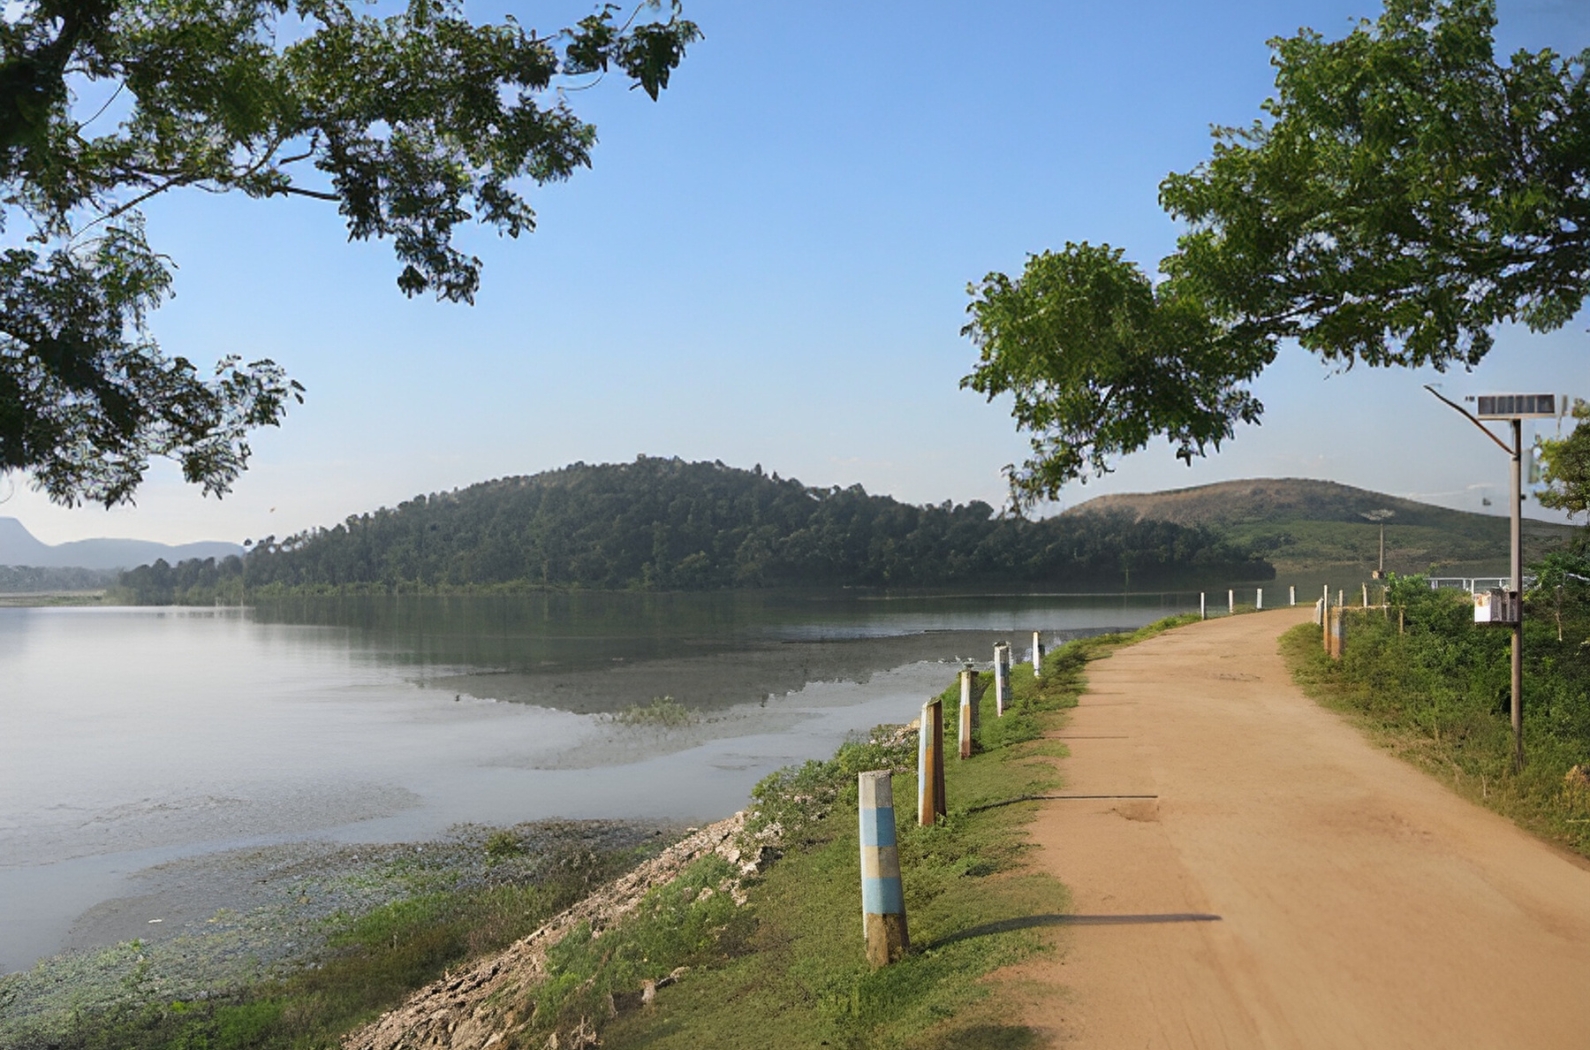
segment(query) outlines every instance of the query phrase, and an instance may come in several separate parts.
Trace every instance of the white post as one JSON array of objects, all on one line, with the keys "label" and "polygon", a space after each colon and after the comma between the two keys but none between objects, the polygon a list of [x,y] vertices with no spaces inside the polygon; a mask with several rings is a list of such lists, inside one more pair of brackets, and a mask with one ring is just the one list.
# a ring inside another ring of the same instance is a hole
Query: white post
[{"label": "white post", "polygon": [[1263,610],[1263,589],[1258,587],[1256,594],[1256,610]]},{"label": "white post", "polygon": [[1007,642],[998,642],[994,649],[994,672],[996,695],[996,716],[1001,717],[1011,700],[1010,689],[1010,649]]},{"label": "white post", "polygon": [[1200,620],[1207,620],[1206,597],[1206,592],[1200,592]]},{"label": "white post", "polygon": [[1228,590],[1228,614],[1234,614],[1235,609],[1234,594],[1234,590]]},{"label": "white post", "polygon": [[1034,630],[1032,652],[1033,652],[1032,663],[1035,678],[1041,677],[1042,660],[1045,654],[1044,647],[1041,638],[1041,632]]},{"label": "white post", "polygon": [[1297,605],[1296,592],[1296,586],[1292,584],[1289,588],[1289,597],[1290,605],[1293,606]]}]

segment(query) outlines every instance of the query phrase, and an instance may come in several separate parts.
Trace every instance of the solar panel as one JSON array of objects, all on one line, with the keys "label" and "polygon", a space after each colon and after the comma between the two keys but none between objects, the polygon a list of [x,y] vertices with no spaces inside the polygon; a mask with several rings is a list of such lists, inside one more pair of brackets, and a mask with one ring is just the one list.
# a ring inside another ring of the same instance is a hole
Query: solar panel
[{"label": "solar panel", "polygon": [[1478,417],[1484,419],[1502,419],[1554,417],[1558,415],[1558,397],[1552,394],[1511,394],[1507,395],[1482,395],[1477,397]]}]

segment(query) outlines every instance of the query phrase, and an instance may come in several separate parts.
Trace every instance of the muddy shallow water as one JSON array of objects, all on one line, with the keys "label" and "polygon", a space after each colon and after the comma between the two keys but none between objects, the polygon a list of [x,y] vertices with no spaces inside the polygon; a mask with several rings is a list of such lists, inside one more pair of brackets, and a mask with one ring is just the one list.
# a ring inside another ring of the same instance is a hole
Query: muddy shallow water
[{"label": "muddy shallow water", "polygon": [[[462,822],[503,825],[554,818],[698,822],[740,809],[752,784],[778,766],[828,754],[848,734],[881,722],[909,721],[925,697],[943,689],[963,656],[987,662],[993,641],[1008,637],[1022,653],[1036,628],[1047,638],[1141,624],[1198,603],[1196,595],[956,597],[877,601],[844,596],[590,595],[463,599],[372,599],[288,603],[254,610],[0,608],[0,972],[27,967],[44,954],[119,937],[141,910],[124,902],[163,892],[151,868],[170,872],[207,855],[309,842],[343,845],[426,840]],[[612,714],[661,696],[672,696],[692,714],[685,725],[628,724]],[[204,901],[224,906],[227,864],[215,867],[220,888]]]}]

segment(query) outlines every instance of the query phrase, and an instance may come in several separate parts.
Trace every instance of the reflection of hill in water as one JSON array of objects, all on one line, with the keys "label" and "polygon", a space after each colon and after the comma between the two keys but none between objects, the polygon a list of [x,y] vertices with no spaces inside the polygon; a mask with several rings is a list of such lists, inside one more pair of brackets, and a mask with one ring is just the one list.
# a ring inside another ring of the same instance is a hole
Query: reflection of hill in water
[{"label": "reflection of hill in water", "polygon": [[[796,692],[812,681],[851,681],[864,684],[876,673],[920,661],[945,661],[944,685],[951,683],[957,656],[990,663],[994,642],[1010,639],[1019,653],[1027,648],[1005,634],[977,631],[937,631],[924,634],[831,641],[764,643],[735,651],[642,660],[610,660],[608,667],[569,671],[474,673],[429,680],[430,686],[506,701],[530,703],[581,713],[614,711],[666,695],[696,709],[719,709]],[[1069,636],[1095,632],[1064,632]]]},{"label": "reflection of hill in water", "polygon": [[612,711],[667,695],[696,708],[720,708],[793,692],[813,681],[867,681],[873,673],[921,661],[991,660],[993,642],[1007,638],[1024,653],[1033,628],[1064,636],[1144,623],[1173,611],[1170,595],[956,596],[865,598],[843,593],[747,592],[694,593],[572,592],[505,596],[436,596],[297,599],[260,604],[252,613],[257,622],[325,627],[341,631],[354,654],[412,669],[426,684],[484,698],[531,703],[577,712]]}]

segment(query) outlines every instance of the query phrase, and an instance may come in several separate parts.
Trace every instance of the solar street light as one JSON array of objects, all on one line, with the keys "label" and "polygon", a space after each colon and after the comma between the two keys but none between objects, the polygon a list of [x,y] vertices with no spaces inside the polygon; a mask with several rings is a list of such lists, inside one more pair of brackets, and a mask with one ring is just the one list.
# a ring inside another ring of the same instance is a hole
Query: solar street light
[{"label": "solar street light", "polygon": [[[1475,622],[1501,624],[1511,628],[1511,718],[1514,740],[1514,769],[1522,769],[1524,762],[1522,727],[1522,683],[1523,617],[1521,593],[1523,567],[1521,522],[1523,445],[1522,421],[1527,418],[1560,418],[1567,413],[1571,399],[1557,394],[1492,394],[1472,396],[1464,399],[1476,405],[1477,413],[1473,413],[1442,395],[1428,384],[1424,387],[1441,401],[1463,414],[1509,455],[1511,462],[1511,483],[1509,491],[1511,531],[1510,588],[1506,591],[1498,590],[1475,596]],[[1485,426],[1482,420],[1503,421],[1510,425],[1512,442],[1510,447]]]}]

